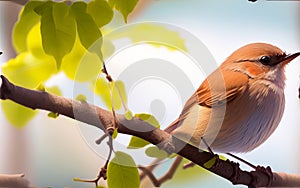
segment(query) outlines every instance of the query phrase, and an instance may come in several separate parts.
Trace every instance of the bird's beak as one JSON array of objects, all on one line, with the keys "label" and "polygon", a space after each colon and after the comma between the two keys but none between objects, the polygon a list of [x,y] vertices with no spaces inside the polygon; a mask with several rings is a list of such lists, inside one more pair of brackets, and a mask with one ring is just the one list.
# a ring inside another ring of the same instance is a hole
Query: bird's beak
[{"label": "bird's beak", "polygon": [[288,55],[283,58],[279,63],[281,63],[285,65],[286,64],[290,62],[294,59],[298,57],[300,54],[300,52],[296,52],[298,53],[290,54]]}]

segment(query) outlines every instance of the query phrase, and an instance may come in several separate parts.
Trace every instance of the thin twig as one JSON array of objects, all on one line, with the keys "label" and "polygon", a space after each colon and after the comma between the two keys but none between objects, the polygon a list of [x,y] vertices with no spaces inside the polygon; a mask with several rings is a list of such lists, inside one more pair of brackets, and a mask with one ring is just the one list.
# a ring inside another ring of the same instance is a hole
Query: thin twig
[{"label": "thin twig", "polygon": [[165,174],[165,175],[161,177],[158,181],[160,184],[160,185],[166,181],[172,178],[180,164],[183,159],[181,156],[177,156],[171,167],[169,169]]},{"label": "thin twig", "polygon": [[96,144],[100,145],[104,139],[110,135],[108,132],[105,132],[100,138],[95,141]]},{"label": "thin twig", "polygon": [[154,186],[159,187],[166,181],[172,178],[180,164],[183,158],[181,156],[177,156],[169,169],[163,176],[158,179],[159,178],[156,178],[152,171],[154,169],[146,168],[148,167],[138,166],[138,167],[145,175],[149,177]]}]

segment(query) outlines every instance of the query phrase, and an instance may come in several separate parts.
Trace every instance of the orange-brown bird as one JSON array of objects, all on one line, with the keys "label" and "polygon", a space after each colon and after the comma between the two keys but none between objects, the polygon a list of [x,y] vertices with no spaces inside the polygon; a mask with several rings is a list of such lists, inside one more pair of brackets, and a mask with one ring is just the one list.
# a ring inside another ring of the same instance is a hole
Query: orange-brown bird
[{"label": "orange-brown bird", "polygon": [[[186,103],[178,119],[169,127],[166,130],[175,136],[205,150],[209,146],[213,151],[225,153],[231,152],[235,153],[248,152],[254,149],[267,140],[277,127],[282,117],[285,106],[284,88],[285,86],[285,68],[287,64],[300,55],[300,52],[292,54],[287,54],[277,47],[266,43],[254,43],[243,46],[234,52],[212,73],[207,77],[197,90]],[[202,142],[203,139],[206,143]]]}]

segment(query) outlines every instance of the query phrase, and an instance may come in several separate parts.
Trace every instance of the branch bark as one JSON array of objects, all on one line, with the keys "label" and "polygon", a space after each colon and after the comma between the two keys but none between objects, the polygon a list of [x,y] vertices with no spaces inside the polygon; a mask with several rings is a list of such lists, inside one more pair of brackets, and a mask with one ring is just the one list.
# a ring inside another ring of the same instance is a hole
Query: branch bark
[{"label": "branch bark", "polygon": [[[91,104],[85,102],[81,102],[53,95],[43,91],[32,90],[17,86],[8,81],[3,75],[1,75],[2,83],[0,81],[0,99],[5,100],[11,100],[28,108],[45,110],[55,112],[68,117],[94,126],[104,131],[113,125],[114,120],[111,112]],[[137,118],[134,118],[128,121],[122,114],[116,114],[118,132],[120,133],[137,136],[165,150],[170,151],[170,148],[176,153],[185,158],[204,168],[204,164],[216,156],[212,154],[201,150],[180,140],[166,132],[155,128],[149,124]],[[220,159],[217,163],[208,169],[206,169],[236,184],[242,184],[251,187],[266,187],[269,182],[268,175],[259,171],[252,171],[250,172],[242,170],[234,163],[228,160],[225,161]],[[300,175],[273,172],[273,179],[270,187],[300,187]]]},{"label": "branch bark", "polygon": [[0,174],[0,187],[15,188],[29,188],[29,181],[27,179],[23,178],[24,176],[24,174],[16,174],[10,175],[4,174]]},{"label": "branch bark", "polygon": [[6,1],[10,2],[20,5],[23,5],[21,6],[25,5],[28,1],[29,0],[0,0],[1,1]]}]

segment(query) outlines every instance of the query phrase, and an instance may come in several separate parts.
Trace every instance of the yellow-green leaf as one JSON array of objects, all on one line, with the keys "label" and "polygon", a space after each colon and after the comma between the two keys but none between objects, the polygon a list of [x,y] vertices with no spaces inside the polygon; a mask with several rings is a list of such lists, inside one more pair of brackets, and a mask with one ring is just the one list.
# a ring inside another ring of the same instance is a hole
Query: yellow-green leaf
[{"label": "yellow-green leaf", "polygon": [[62,96],[62,92],[60,88],[57,86],[54,86],[50,87],[46,87],[46,91],[52,94],[59,95],[57,96]]},{"label": "yellow-green leaf", "polygon": [[40,16],[34,11],[35,8],[46,2],[36,1],[29,1],[20,12],[19,18],[14,27],[13,30],[12,38],[14,49],[19,53],[23,52],[27,50],[27,41],[26,43],[27,36],[32,27],[40,20]]},{"label": "yellow-green leaf", "polygon": [[44,59],[39,59],[34,56],[31,53],[25,52],[20,54],[14,59],[12,59],[5,63],[2,67],[2,71],[5,76],[11,81],[16,84],[28,88],[35,88],[42,82],[46,81],[52,75],[57,72],[56,71],[56,67],[54,59],[49,56]]},{"label": "yellow-green leaf", "polygon": [[121,0],[108,0],[109,5],[112,7],[113,7],[120,12],[121,12],[124,18],[124,21],[127,22],[127,18],[129,14],[133,11],[138,1],[139,0],[125,0],[127,1]]},{"label": "yellow-green leaf", "polygon": [[107,80],[104,78],[99,78],[94,82],[96,83],[91,84],[90,87],[95,93],[96,94],[100,97],[107,107],[111,109],[112,104],[111,101],[110,88],[109,88]]},{"label": "yellow-green leaf", "polygon": [[127,147],[127,149],[137,149],[142,148],[147,145],[150,144],[149,142],[141,138],[134,136],[132,136],[129,143]]},{"label": "yellow-green leaf", "polygon": [[204,164],[203,166],[208,169],[209,169],[215,165],[213,164],[215,164],[217,159],[215,158],[217,157],[212,157],[210,160],[205,163]]},{"label": "yellow-green leaf", "polygon": [[80,94],[76,96],[76,100],[82,102],[87,102],[87,97],[85,95],[81,94]]},{"label": "yellow-green leaf", "polygon": [[104,36],[103,40],[102,51],[103,57],[104,59],[110,57],[115,51],[115,47],[112,42],[112,40],[107,39],[109,40],[107,40]]},{"label": "yellow-green leaf", "polygon": [[113,13],[112,9],[108,4],[106,0],[93,0],[95,1],[90,1],[87,6],[87,13],[91,15],[99,28],[107,24],[111,21],[113,17]]},{"label": "yellow-green leaf", "polygon": [[2,109],[5,116],[10,123],[14,126],[18,128],[23,128],[30,120],[34,118],[38,111],[34,110],[31,109],[18,104],[8,100],[3,100],[2,103]]},{"label": "yellow-green leaf", "polygon": [[53,56],[56,60],[57,66],[59,70],[62,58],[68,53],[70,52],[74,44],[76,33],[75,23],[74,18],[72,14],[70,14],[70,7],[63,2],[59,3],[56,3],[50,1],[34,9],[41,17],[41,29],[42,41],[43,47],[46,53]]},{"label": "yellow-green leaf", "polygon": [[63,58],[62,63],[61,70],[65,73],[68,78],[81,82],[86,82],[96,78],[96,77],[101,71],[103,65],[101,59],[95,54],[88,51],[84,48],[80,42],[79,38],[77,35],[72,51]]},{"label": "yellow-green leaf", "polygon": [[29,52],[38,59],[52,58],[50,57],[52,57],[54,62],[55,62],[55,60],[52,56],[46,54],[43,48],[42,44],[42,40],[40,27],[40,23],[39,23],[32,27],[32,28],[28,34],[27,37],[27,48],[28,52]]},{"label": "yellow-green leaf", "polygon": [[151,23],[141,23],[134,25],[130,26],[130,29],[129,29],[124,32],[119,32],[118,35],[113,35],[111,39],[109,40],[112,40],[120,38],[128,38],[134,43],[139,43],[143,42],[148,43],[155,46],[164,46],[168,48],[170,50],[180,50],[187,51],[187,47],[185,45],[185,41],[180,35],[177,31],[171,30],[161,24]]},{"label": "yellow-green leaf", "polygon": [[50,118],[56,119],[59,115],[58,113],[53,112],[49,112],[48,115],[49,119]]},{"label": "yellow-green leaf", "polygon": [[[145,141],[145,140],[135,136],[132,136],[129,143],[127,147],[129,149],[138,149],[143,147],[149,144],[151,144],[147,141]],[[134,118],[138,118],[148,123],[156,128],[159,128],[160,126],[159,122],[157,121],[155,117],[150,114],[140,113],[142,114],[135,114]]]},{"label": "yellow-green leaf", "polygon": [[154,127],[157,128],[161,127],[160,126],[160,125],[158,121],[153,115],[144,113],[139,113],[141,114],[135,114],[135,118],[138,118],[148,123]]},{"label": "yellow-green leaf", "polygon": [[127,98],[125,86],[124,82],[120,81],[122,80],[118,80],[114,82],[114,93],[112,94],[117,95],[118,95],[120,99],[122,104],[126,105],[127,103]]},{"label": "yellow-green leaf", "polygon": [[107,173],[107,183],[109,188],[139,188],[140,184],[139,172],[135,163],[131,156],[125,153],[119,151],[115,153],[115,157],[111,160],[108,166]]},{"label": "yellow-green leaf", "polygon": [[127,120],[131,120],[133,117],[133,115],[131,111],[130,110],[126,110],[125,114],[124,115]]},{"label": "yellow-green leaf", "polygon": [[79,36],[81,42],[84,47],[90,51],[95,53],[101,56],[102,36],[101,32],[93,19],[91,15],[87,14],[87,4],[83,2],[74,2],[71,7],[76,21],[77,28],[77,32]]},{"label": "yellow-green leaf", "polygon": [[[112,107],[112,101],[113,99],[114,109],[117,110],[121,109],[122,105],[122,99],[125,103],[126,102],[125,87],[122,81],[116,81],[117,84],[111,84],[113,85],[112,92],[112,99],[109,84],[106,78],[101,77],[96,80],[96,82],[91,84],[90,87],[102,100],[109,109],[113,108]],[[121,94],[122,96],[119,95]]]},{"label": "yellow-green leaf", "polygon": [[118,133],[117,129],[114,129],[114,131],[112,135],[112,138],[115,139],[117,137]]},{"label": "yellow-green leaf", "polygon": [[148,147],[145,152],[147,156],[154,158],[163,159],[167,158],[168,156],[167,152],[163,151],[165,150],[160,150],[159,148],[155,146],[150,146],[152,147]]},{"label": "yellow-green leaf", "polygon": [[44,84],[40,83],[37,87],[36,90],[41,91],[46,91]]}]

